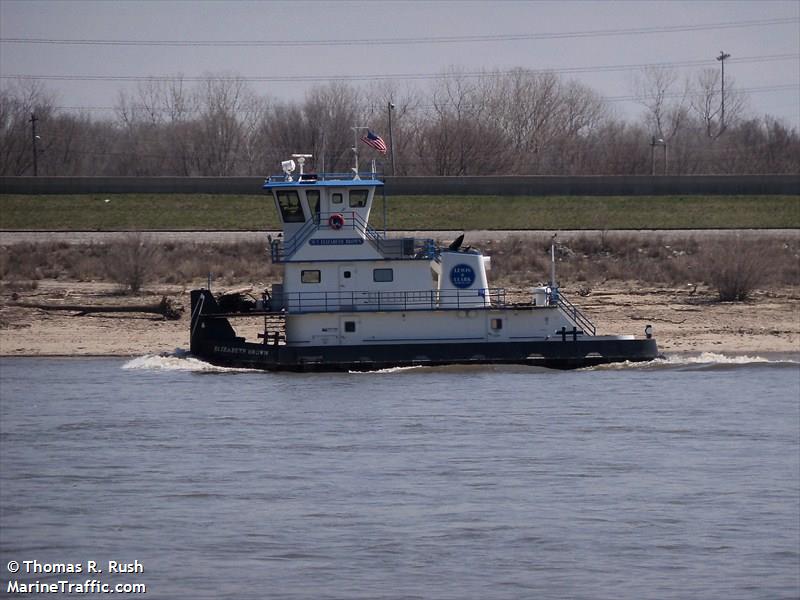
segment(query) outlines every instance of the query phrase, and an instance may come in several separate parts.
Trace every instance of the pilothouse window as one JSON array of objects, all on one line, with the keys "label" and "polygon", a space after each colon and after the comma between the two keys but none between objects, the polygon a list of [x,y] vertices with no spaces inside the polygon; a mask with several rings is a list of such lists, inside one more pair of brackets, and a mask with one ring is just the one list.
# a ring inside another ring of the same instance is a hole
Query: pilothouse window
[{"label": "pilothouse window", "polygon": [[349,206],[352,208],[356,208],[365,207],[367,203],[368,194],[368,190],[350,190],[349,195]]},{"label": "pilothouse window", "polygon": [[287,223],[304,222],[305,220],[299,197],[298,192],[294,190],[277,190],[277,198],[283,221]]}]

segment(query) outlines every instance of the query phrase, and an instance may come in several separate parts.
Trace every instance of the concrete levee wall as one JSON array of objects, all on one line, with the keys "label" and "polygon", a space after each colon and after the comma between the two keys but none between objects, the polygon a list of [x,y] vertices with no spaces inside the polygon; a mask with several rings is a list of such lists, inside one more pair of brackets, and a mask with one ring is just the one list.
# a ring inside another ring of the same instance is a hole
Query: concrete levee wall
[{"label": "concrete levee wall", "polygon": [[713,194],[727,195],[750,194],[800,194],[800,174],[792,175],[677,176],[543,176],[533,177],[519,176],[497,177],[417,177],[387,178],[387,192],[398,195],[420,195],[424,194],[441,195],[519,195],[542,196],[674,195]]},{"label": "concrete levee wall", "polygon": [[0,193],[13,194],[152,194],[166,193],[187,194],[259,194],[264,181],[264,177],[0,177]]},{"label": "concrete levee wall", "polygon": [[[525,195],[536,196],[683,195],[709,194],[716,195],[800,195],[800,173],[787,175],[701,175],[679,176],[478,176],[456,177],[386,177],[386,192],[391,195]],[[0,177],[0,194],[149,194],[168,193],[191,194],[259,194],[264,181],[262,177],[5,177]]]}]

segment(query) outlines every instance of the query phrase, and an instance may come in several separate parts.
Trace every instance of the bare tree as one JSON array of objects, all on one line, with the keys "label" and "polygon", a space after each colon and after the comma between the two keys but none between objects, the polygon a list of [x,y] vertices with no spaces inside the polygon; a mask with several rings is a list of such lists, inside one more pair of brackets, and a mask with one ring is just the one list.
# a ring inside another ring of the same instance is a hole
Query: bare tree
[{"label": "bare tree", "polygon": [[538,173],[542,155],[550,146],[559,134],[556,121],[560,103],[560,81],[555,73],[536,73],[522,69],[515,69],[511,73],[495,77],[496,82],[494,90],[494,110],[501,132],[514,152],[509,166],[517,173]]},{"label": "bare tree", "polygon": [[490,93],[493,81],[488,75],[475,79],[455,70],[451,70],[443,75],[436,83],[432,95],[432,109],[419,130],[419,136],[416,149],[421,167],[425,167],[427,173],[438,175],[466,175],[495,174],[503,168],[506,147],[503,136],[491,111]]},{"label": "bare tree", "polygon": [[559,95],[559,109],[555,117],[555,128],[559,132],[546,156],[544,166],[551,173],[576,174],[582,172],[583,164],[589,159],[591,150],[591,141],[596,131],[606,122],[608,110],[602,97],[589,87],[579,82],[570,81],[560,86]]},{"label": "bare tree", "polygon": [[688,80],[684,80],[682,86],[675,70],[656,67],[646,67],[642,72],[634,77],[635,94],[638,102],[644,106],[645,110],[644,119],[653,135],[666,141],[670,141],[686,123],[688,118],[689,102],[689,85]]},{"label": "bare tree", "polygon": [[360,91],[346,83],[333,82],[322,86],[317,86],[308,93],[303,104],[303,113],[306,126],[304,131],[306,141],[313,149],[312,153],[319,157],[318,166],[324,165],[326,171],[333,172],[347,172],[353,163],[353,155],[351,151],[354,139],[353,126],[366,126],[362,120],[364,113]]},{"label": "bare tree", "polygon": [[[40,174],[77,175],[222,175],[267,174],[293,152],[311,153],[316,157],[310,168],[347,172],[352,165],[353,125],[368,126],[388,140],[388,104],[393,103],[392,120],[398,174],[461,175],[510,174],[624,174],[649,172],[651,135],[669,141],[670,171],[684,173],[796,173],[800,159],[798,131],[770,117],[746,117],[744,97],[726,77],[724,125],[722,121],[721,79],[717,69],[701,71],[687,85],[668,69],[647,69],[636,80],[636,94],[644,109],[641,118],[632,122],[614,114],[605,100],[587,85],[562,79],[556,74],[519,69],[475,74],[451,69],[424,87],[400,87],[393,81],[380,81],[361,86],[338,82],[313,87],[302,101],[279,102],[255,94],[242,78],[232,75],[208,75],[205,80],[188,86],[180,74],[169,80],[150,80],[119,94],[114,118],[56,108],[55,97],[37,82],[23,80],[6,83],[0,90],[0,175],[32,174],[33,151],[30,113],[37,115],[37,159]],[[362,157],[389,161],[362,145]]]},{"label": "bare tree", "polygon": [[720,72],[714,69],[704,69],[697,74],[691,94],[691,107],[702,123],[709,138],[719,137],[730,125],[736,122],[741,115],[745,107],[744,97],[736,89],[734,80],[727,77],[726,81],[724,102],[725,106],[725,123],[721,122],[722,103],[721,78]]},{"label": "bare tree", "polygon": [[197,93],[199,112],[196,126],[192,130],[193,162],[199,174],[221,176],[237,174],[239,153],[243,142],[244,122],[257,115],[259,107],[254,94],[241,77],[230,75],[208,75],[200,85]]},{"label": "bare tree", "polygon": [[[413,173],[412,156],[422,110],[423,98],[416,88],[409,86],[400,86],[388,79],[368,84],[365,95],[370,100],[365,107],[364,122],[378,129],[388,146],[391,142],[394,153],[394,164],[398,171],[392,175],[401,175]],[[392,116],[391,131],[389,125],[389,107],[390,103]],[[387,155],[384,160],[388,164],[392,159],[391,155]],[[388,167],[383,170],[389,172]]]},{"label": "bare tree", "polygon": [[[0,175],[19,175],[32,174],[33,166],[33,145],[30,120],[34,113],[43,132],[50,123],[55,111],[55,96],[38,81],[21,79],[12,81],[8,88],[0,90]],[[52,136],[43,143],[39,143],[37,150],[44,152],[55,142]]]}]

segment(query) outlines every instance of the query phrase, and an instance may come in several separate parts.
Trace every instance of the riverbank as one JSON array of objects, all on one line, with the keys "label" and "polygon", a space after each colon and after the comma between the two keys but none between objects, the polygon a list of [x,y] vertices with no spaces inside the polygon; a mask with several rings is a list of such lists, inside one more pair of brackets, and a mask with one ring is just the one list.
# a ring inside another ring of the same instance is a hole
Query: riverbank
[{"label": "riverbank", "polygon": [[[108,283],[40,280],[35,289],[4,290],[0,296],[0,356],[136,356],[188,349],[189,288],[182,286],[159,285],[136,296],[118,296],[115,285]],[[650,323],[663,353],[713,352],[727,355],[785,353],[800,354],[800,291],[795,285],[756,291],[748,302],[717,302],[713,291],[703,287],[667,287],[625,282],[608,282],[595,286],[585,297],[570,289],[563,290],[596,324],[599,334],[642,334],[646,325]],[[117,305],[156,304],[164,295],[171,298],[186,308],[180,320],[166,320],[156,315],[141,313],[101,313],[77,316],[72,312],[58,312],[15,306],[16,302],[47,304]],[[246,337],[255,338],[261,320],[256,318],[244,323]],[[518,289],[515,294],[521,299],[526,294]]]}]

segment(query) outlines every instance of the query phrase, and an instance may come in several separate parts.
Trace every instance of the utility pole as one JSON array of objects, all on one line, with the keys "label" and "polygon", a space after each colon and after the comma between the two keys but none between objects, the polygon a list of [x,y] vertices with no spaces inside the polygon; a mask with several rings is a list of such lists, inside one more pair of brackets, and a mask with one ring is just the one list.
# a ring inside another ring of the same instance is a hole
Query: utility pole
[{"label": "utility pole", "polygon": [[396,176],[396,171],[395,156],[393,140],[392,127],[392,113],[396,106],[389,100],[388,107],[388,116],[389,138],[389,143],[391,155],[392,176]]},{"label": "utility pole", "polygon": [[720,55],[715,59],[721,62],[721,117],[720,134],[725,128],[725,89],[724,68],[724,64],[725,60],[731,57],[731,55],[720,50]]},{"label": "utility pole", "polygon": [[35,115],[35,113],[31,113],[30,122],[32,126],[32,138],[33,160],[33,172],[34,176],[38,176],[38,165],[37,144],[36,123],[38,119]]},{"label": "utility pole", "polygon": [[663,146],[664,150],[664,164],[663,169],[664,175],[667,175],[667,142],[663,139],[652,136],[650,146],[651,144],[651,175],[655,176],[655,146]]}]

